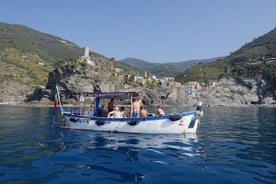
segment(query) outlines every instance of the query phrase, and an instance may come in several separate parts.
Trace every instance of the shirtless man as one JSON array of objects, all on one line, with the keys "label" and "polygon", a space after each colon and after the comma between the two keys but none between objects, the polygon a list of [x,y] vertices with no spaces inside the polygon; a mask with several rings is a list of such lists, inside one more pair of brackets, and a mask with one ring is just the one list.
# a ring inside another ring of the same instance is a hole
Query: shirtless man
[{"label": "shirtless man", "polygon": [[158,106],[157,109],[157,114],[158,116],[162,116],[166,114],[164,112],[161,108],[161,106]]},{"label": "shirtless man", "polygon": [[132,117],[139,117],[139,105],[140,105],[138,100],[134,99],[133,101],[132,108]]},{"label": "shirtless man", "polygon": [[147,117],[149,113],[148,112],[142,105],[140,108],[140,117]]}]

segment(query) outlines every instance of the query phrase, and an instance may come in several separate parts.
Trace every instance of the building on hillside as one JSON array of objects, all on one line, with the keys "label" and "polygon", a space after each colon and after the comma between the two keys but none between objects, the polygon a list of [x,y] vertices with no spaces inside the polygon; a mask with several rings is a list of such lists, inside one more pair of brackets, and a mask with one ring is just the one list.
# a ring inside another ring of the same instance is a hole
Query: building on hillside
[{"label": "building on hillside", "polygon": [[84,47],[84,57],[89,58],[90,58],[89,53],[89,48],[88,47]]},{"label": "building on hillside", "polygon": [[139,83],[143,85],[145,84],[145,82],[144,77],[136,76],[134,76],[134,81],[135,83]]},{"label": "building on hillside", "polygon": [[113,69],[115,70],[114,71],[117,73],[123,73],[123,69],[117,67]]},{"label": "building on hillside", "polygon": [[80,60],[83,62],[87,62],[87,64],[91,65],[95,65],[95,64],[91,59],[90,55],[89,54],[89,48],[88,47],[84,47],[84,54],[85,55],[81,56]]},{"label": "building on hillside", "polygon": [[155,81],[158,81],[158,78],[154,75],[152,75],[152,79]]},{"label": "building on hillside", "polygon": [[165,82],[174,82],[174,78],[172,77],[164,77]]},{"label": "building on hillside", "polygon": [[111,76],[116,78],[120,83],[121,84],[123,84],[124,80],[123,70],[120,68],[114,68],[114,70],[111,74]]},{"label": "building on hillside", "polygon": [[218,83],[217,81],[209,81],[208,83],[208,87],[214,88],[215,87],[219,84]]},{"label": "building on hillside", "polygon": [[167,81],[169,82],[165,82],[166,87],[173,88],[177,88],[182,87],[181,83],[179,82],[171,81]]},{"label": "building on hillside", "polygon": [[158,79],[159,83],[161,87],[166,87],[169,82],[174,82],[174,78],[172,77],[163,77],[165,78]]},{"label": "building on hillside", "polygon": [[187,85],[184,85],[184,89],[187,91],[188,95],[196,96],[197,93],[200,88],[201,88],[199,82],[196,82],[192,81],[185,84]]}]

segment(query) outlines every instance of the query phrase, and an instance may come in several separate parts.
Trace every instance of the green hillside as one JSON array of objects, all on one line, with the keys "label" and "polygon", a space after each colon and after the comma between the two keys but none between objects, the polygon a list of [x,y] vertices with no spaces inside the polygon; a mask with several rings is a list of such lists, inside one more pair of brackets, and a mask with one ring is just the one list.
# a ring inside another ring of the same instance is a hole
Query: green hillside
[{"label": "green hillside", "polygon": [[225,66],[227,66],[223,63],[219,62],[215,62],[211,63],[199,63],[194,65],[178,75],[175,78],[176,81],[183,83],[191,81],[207,82],[210,80],[217,80],[224,72]]},{"label": "green hillside", "polygon": [[169,64],[184,71],[185,70],[192,66],[193,65],[200,63],[208,63],[216,61],[225,57],[216,57],[214,58],[208,59],[196,60],[192,60],[177,62],[171,62],[167,64]]},{"label": "green hillside", "polygon": [[176,81],[183,83],[190,81],[207,82],[211,80],[217,80],[222,77],[233,77],[242,82],[245,78],[249,78],[258,80],[265,79],[270,82],[272,87],[268,89],[268,93],[275,93],[276,87],[276,28],[268,33],[255,39],[251,42],[246,44],[236,51],[232,53],[226,57],[210,63],[201,63],[193,65],[193,66],[176,76]]},{"label": "green hillside", "polygon": [[[0,23],[0,40],[1,38],[0,47],[0,85],[2,92],[0,95],[0,103],[3,95],[10,96],[21,94],[25,94],[38,87],[43,87],[47,82],[49,72],[53,70],[57,66],[63,65],[65,62],[69,62],[78,58],[83,55],[83,49],[75,44],[62,38],[40,32],[22,25],[13,25],[4,23]],[[135,73],[127,65],[117,62],[112,59],[109,59],[95,52],[90,52],[91,59],[101,65],[105,63],[106,67],[113,66],[118,67],[129,73]],[[107,59],[107,63],[103,62]]]},{"label": "green hillside", "polygon": [[[274,78],[276,73],[271,72],[271,68],[274,68],[275,62],[271,61],[276,55],[276,28],[265,35],[255,39],[251,42],[246,44],[236,51],[232,53],[226,57],[210,63],[202,63],[196,64],[191,67],[185,71],[176,76],[176,80],[183,83],[187,82],[191,80],[195,80],[204,82],[215,79],[218,79],[223,76],[228,75],[239,77],[244,77],[246,76],[255,77],[262,72],[262,77]],[[259,73],[254,74],[254,70],[256,70],[256,66],[258,66]]]},{"label": "green hillside", "polygon": [[45,62],[35,53],[23,53],[18,50],[14,48],[8,48],[4,50],[4,56],[1,56],[0,69],[1,73],[0,78],[1,84],[5,84],[5,80],[7,82],[17,81],[27,85],[34,86],[38,86],[42,85],[46,82],[47,82],[48,73],[52,67],[43,63]]},{"label": "green hillside", "polygon": [[[56,65],[78,58],[83,55],[83,49],[71,42],[58,37],[42,33],[33,29],[20,25],[12,25],[4,23],[0,23],[0,88],[1,86],[0,100],[6,96],[10,96],[25,95],[33,89],[45,86],[49,73]],[[272,84],[267,94],[276,94],[276,27],[275,29],[245,45],[225,58],[220,58],[212,63],[212,60],[194,61],[188,63],[192,66],[183,72],[183,67],[187,67],[186,63],[182,62],[176,63],[153,63],[133,58],[128,58],[119,62],[104,57],[94,52],[90,52],[91,58],[99,64],[103,64],[107,67],[111,65],[123,69],[127,73],[133,73],[137,72],[143,75],[145,71],[153,74],[159,77],[175,77],[176,81],[183,83],[191,81],[207,82],[211,80],[217,80],[222,77],[233,77],[240,81],[246,78],[250,78],[259,80],[264,79]],[[104,64],[103,60],[108,60]]]},{"label": "green hillside", "polygon": [[231,54],[230,55],[230,56],[225,59],[225,62],[230,62],[230,64],[234,66],[239,64],[239,63],[256,61],[266,57],[271,57],[276,56],[276,28],[273,29],[273,30],[266,34],[257,38],[256,38],[251,42],[246,44],[236,51]]},{"label": "green hillside", "polygon": [[81,56],[83,52],[81,48],[73,43],[58,37],[52,35],[46,34],[40,32],[22,25],[12,25],[4,23],[0,23],[0,53],[6,48],[15,48],[19,50],[24,53],[36,53],[40,57],[46,62],[52,65],[57,61],[62,59],[65,57],[77,57]]},{"label": "green hillside", "polygon": [[145,71],[148,72],[149,72],[158,77],[174,77],[179,73],[183,71],[181,68],[178,68],[174,66],[169,63],[163,64],[165,63],[153,63],[139,59],[133,58],[128,58],[121,60],[118,62],[123,63],[133,70],[142,75],[143,75]]},{"label": "green hillside", "polygon": [[[83,55],[83,49],[75,44],[62,38],[40,32],[22,25],[13,25],[4,23],[0,23],[0,86],[1,90],[0,97],[0,102],[12,96],[19,99],[23,99],[26,94],[37,88],[43,88],[47,82],[49,73],[57,64],[67,62],[73,59],[76,59]],[[91,57],[104,57],[96,53],[90,52]],[[19,100],[13,99],[13,101],[21,101]]]},{"label": "green hillside", "polygon": [[218,57],[216,58],[200,60],[193,60],[177,62],[159,63],[153,63],[139,59],[135,58],[128,58],[118,61],[121,63],[123,63],[130,68],[135,71],[136,71],[141,74],[144,74],[145,71],[149,72],[158,77],[174,77],[176,76],[193,65],[197,63],[207,63],[215,61],[224,57]]},{"label": "green hillside", "polygon": [[[0,71],[0,75],[1,87],[7,87],[7,84],[18,87],[18,89],[23,89],[22,94],[35,87],[44,85],[47,81],[48,74],[57,62],[62,62],[68,58],[76,58],[81,56],[83,52],[83,49],[72,43],[61,38],[40,32],[22,25],[12,25],[4,23],[0,23]],[[9,90],[10,93],[13,90]]]}]

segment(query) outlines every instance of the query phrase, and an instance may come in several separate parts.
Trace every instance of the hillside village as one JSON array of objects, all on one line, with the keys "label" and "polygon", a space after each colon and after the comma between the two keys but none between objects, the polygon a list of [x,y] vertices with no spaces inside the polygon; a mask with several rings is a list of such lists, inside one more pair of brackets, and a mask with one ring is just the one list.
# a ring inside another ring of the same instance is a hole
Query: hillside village
[{"label": "hillside village", "polygon": [[[132,66],[127,63],[130,59],[123,62],[117,61],[113,58],[108,58],[90,50],[86,47],[82,48],[69,41],[47,34],[42,33],[24,26],[0,23],[0,37],[4,39],[0,44],[0,86],[1,90],[0,97],[0,104],[45,105],[53,104],[55,86],[59,85],[63,91],[63,102],[68,105],[77,105],[79,101],[79,93],[87,91],[103,92],[112,91],[136,91],[142,95],[144,105],[192,106],[202,101],[204,106],[224,106],[275,105],[276,97],[275,89],[276,85],[276,36],[276,29],[246,44],[226,57],[221,57],[208,63],[203,62],[195,63],[183,72],[177,73],[172,78],[169,71],[176,66],[180,68],[180,63],[162,65],[155,63],[145,62],[139,59],[134,61],[149,67]],[[154,73],[156,67],[159,71]]]},{"label": "hillside village", "polygon": [[[110,70],[112,67],[114,71],[112,73],[113,77],[117,78],[120,84],[123,85],[125,84],[125,81],[131,81],[131,77],[133,80],[132,82],[137,84],[143,87],[155,89],[158,87],[165,88],[182,88],[187,94],[187,96],[195,98],[202,89],[207,86],[206,84],[201,84],[198,82],[192,81],[188,82],[183,85],[179,82],[175,82],[174,77],[168,77],[158,78],[154,75],[145,71],[144,76],[140,76],[137,72],[136,74],[132,76],[131,74],[125,74],[123,70],[119,68],[115,68],[110,66]],[[84,47],[84,55],[80,57],[81,62],[85,62],[89,65],[94,66],[95,64],[91,59],[89,55],[89,49],[88,47]],[[208,84],[208,87],[214,87],[216,86],[216,82],[211,80]]]},{"label": "hillside village", "polygon": [[[261,88],[266,88],[268,83],[263,80],[259,81],[251,79],[243,79],[243,85],[239,86],[241,81],[236,81],[232,78],[223,78],[220,80],[211,80],[205,83],[196,81],[191,81],[184,83],[177,82],[173,77],[168,77],[158,78],[149,72],[145,71],[143,76],[133,71],[126,71],[121,68],[116,66],[116,61],[99,56],[90,55],[89,48],[84,47],[82,56],[76,59],[67,60],[63,63],[59,63],[59,67],[64,69],[63,77],[58,77],[48,78],[48,82],[47,86],[29,93],[25,96],[26,100],[13,100],[0,102],[0,104],[30,104],[51,105],[53,98],[53,90],[56,84],[62,83],[70,97],[64,94],[64,103],[78,105],[78,99],[74,96],[82,92],[89,92],[93,90],[106,92],[109,91],[120,91],[124,90],[128,91],[132,90],[140,92],[144,97],[144,103],[148,105],[156,105],[160,104],[167,105],[178,105],[191,106],[201,101],[207,106],[234,106],[262,104],[267,105],[275,104],[273,97],[264,97],[260,94]],[[257,66],[263,64],[275,64],[276,61],[274,57],[261,58],[261,60],[248,62],[246,66]],[[44,61],[38,60],[36,65],[45,66]],[[68,74],[69,70],[65,71],[64,68],[73,69],[72,73]],[[237,72],[244,72],[245,68],[239,68]],[[229,69],[225,69],[225,75],[229,74]],[[81,62],[79,66],[75,65],[77,61]],[[30,56],[23,55],[23,60]],[[3,51],[1,58],[6,57]],[[56,81],[57,78],[60,78],[61,81]],[[92,79],[85,82],[88,78]],[[250,76],[250,72],[246,75]]]},{"label": "hillside village", "polygon": [[[138,90],[142,94],[149,96],[157,96],[152,98],[155,100],[144,98],[148,100],[144,104],[153,105],[163,104],[170,105],[188,105],[190,106],[194,105],[199,101],[203,101],[208,106],[234,106],[249,105],[262,104],[271,105],[275,103],[274,99],[269,97],[265,98],[260,95],[260,88],[265,88],[267,84],[263,79],[261,82],[261,86],[257,80],[247,79],[242,82],[247,85],[238,86],[240,81],[236,81],[232,78],[223,78],[219,81],[213,80],[208,81],[207,83],[192,81],[182,84],[180,82],[176,82],[173,77],[158,78],[154,75],[145,71],[144,76],[142,76],[136,73],[125,73],[125,71],[111,64],[107,66],[103,64],[105,59],[101,58],[93,58],[88,55],[87,46],[84,49],[84,56],[80,57],[80,61],[95,68],[99,67],[98,64],[105,68],[105,72],[110,71],[109,81],[113,81],[115,80],[113,88],[107,88],[100,85],[98,90],[102,91],[106,91]],[[274,63],[276,62],[275,58],[270,57],[253,63],[248,63],[248,65],[254,65],[262,63]],[[85,90],[89,92],[93,87],[89,85],[77,90],[85,92]],[[145,90],[152,94],[145,94]],[[73,83],[73,87],[77,84]],[[224,73],[227,73],[227,68]]]},{"label": "hillside village", "polygon": [[[229,68],[225,69],[224,77],[219,80],[210,80],[206,82],[191,81],[184,83],[177,82],[173,77],[167,77],[159,78],[149,72],[145,71],[143,76],[134,71],[126,71],[116,65],[116,61],[100,56],[90,55],[89,48],[84,47],[83,51],[83,55],[76,59],[67,60],[58,64],[61,68],[74,69],[69,75],[65,72],[62,77],[55,77],[53,82],[49,77],[47,86],[29,93],[21,98],[17,99],[13,98],[7,101],[2,100],[0,104],[14,104],[51,105],[53,98],[53,90],[60,81],[56,81],[57,78],[60,78],[69,96],[68,100],[64,99],[64,102],[68,104],[73,104],[77,105],[79,99],[74,96],[83,91],[89,92],[93,90],[106,92],[109,91],[130,91],[132,90],[140,92],[144,97],[144,103],[148,105],[169,105],[192,106],[201,101],[207,106],[222,106],[261,105],[272,105],[276,103],[274,97],[266,97],[262,95],[262,90],[270,87],[267,81],[249,78],[238,81],[229,76]],[[263,57],[262,59],[251,61],[247,63],[247,67],[255,67],[264,64],[274,64],[275,66],[276,61],[275,57]],[[38,58],[36,65],[41,66],[48,65]],[[247,71],[244,67],[239,67],[236,72],[243,73]],[[2,52],[1,58],[8,57],[12,57],[9,53]],[[22,55],[23,60],[29,59],[34,56]],[[92,79],[87,82],[83,82],[89,78]],[[80,66],[76,65],[76,62],[80,62]],[[252,73],[247,73],[246,76],[252,75]],[[64,95],[64,98],[68,98],[68,95]]]}]

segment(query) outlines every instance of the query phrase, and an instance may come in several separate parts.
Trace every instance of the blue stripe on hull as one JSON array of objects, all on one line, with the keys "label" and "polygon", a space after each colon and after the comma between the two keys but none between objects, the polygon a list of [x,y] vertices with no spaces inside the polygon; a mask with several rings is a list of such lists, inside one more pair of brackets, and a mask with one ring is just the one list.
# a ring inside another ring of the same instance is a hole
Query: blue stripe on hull
[{"label": "blue stripe on hull", "polygon": [[107,121],[111,122],[114,121],[118,122],[118,121],[122,122],[137,121],[149,121],[158,120],[163,119],[161,120],[167,119],[171,119],[169,118],[175,115],[178,115],[182,117],[193,115],[194,115],[197,113],[193,111],[191,112],[184,113],[178,114],[174,114],[162,116],[143,117],[131,118],[115,118],[99,117],[95,117],[82,115],[78,115],[73,113],[66,113],[65,111],[64,115],[66,116],[78,118],[87,118],[91,120],[98,121],[96,120]]}]

